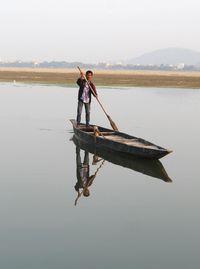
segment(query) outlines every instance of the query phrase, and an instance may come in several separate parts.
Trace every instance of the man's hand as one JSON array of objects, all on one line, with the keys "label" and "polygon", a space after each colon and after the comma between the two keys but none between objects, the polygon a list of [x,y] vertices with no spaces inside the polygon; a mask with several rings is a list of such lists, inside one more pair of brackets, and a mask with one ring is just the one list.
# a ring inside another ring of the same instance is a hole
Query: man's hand
[{"label": "man's hand", "polygon": [[82,72],[80,72],[80,76],[83,80],[84,76],[84,73]]}]

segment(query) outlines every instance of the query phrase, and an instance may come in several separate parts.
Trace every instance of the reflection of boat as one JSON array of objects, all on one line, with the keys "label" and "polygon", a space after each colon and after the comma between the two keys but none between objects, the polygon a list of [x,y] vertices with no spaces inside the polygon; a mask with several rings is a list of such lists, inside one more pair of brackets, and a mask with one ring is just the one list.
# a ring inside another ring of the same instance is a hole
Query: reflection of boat
[{"label": "reflection of boat", "polygon": [[[129,155],[133,155],[145,158],[156,159],[162,158],[164,156],[170,153],[171,151],[158,146],[147,141],[143,139],[131,136],[127,134],[101,127],[92,125],[89,127],[85,127],[85,125],[81,124],[78,127],[75,120],[71,120],[73,127],[75,135],[80,139],[84,141],[89,144],[95,145],[97,147],[105,148],[111,150],[119,152],[128,153]],[[98,133],[98,136],[94,136],[95,127]]]},{"label": "reflection of boat", "polygon": [[75,134],[73,137],[73,141],[75,145],[79,147],[83,150],[87,151],[100,157],[114,164],[122,166],[147,175],[153,177],[158,178],[166,182],[171,182],[171,180],[167,174],[161,162],[157,160],[144,159],[135,157],[128,154],[122,153],[117,153],[114,151],[104,149],[99,147],[95,147],[94,145],[87,143],[76,138]]}]

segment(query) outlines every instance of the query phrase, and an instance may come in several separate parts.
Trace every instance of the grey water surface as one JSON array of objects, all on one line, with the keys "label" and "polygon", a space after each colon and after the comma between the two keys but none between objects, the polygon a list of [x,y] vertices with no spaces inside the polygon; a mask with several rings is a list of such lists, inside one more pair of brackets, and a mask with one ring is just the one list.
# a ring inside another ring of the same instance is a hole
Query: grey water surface
[{"label": "grey water surface", "polygon": [[[83,163],[85,151],[77,148],[72,140],[73,133],[69,119],[74,118],[76,114],[77,96],[77,88],[49,86],[0,83],[0,127],[1,132],[0,147],[0,216],[0,268],[5,269],[100,269],[105,268],[112,269],[150,269],[166,269],[170,268],[183,269],[197,269],[200,265],[200,232],[200,171],[199,167],[200,135],[199,117],[200,113],[200,91],[189,89],[117,88],[98,88],[99,96],[108,113],[122,131],[148,140],[166,148],[173,149],[172,153],[160,160],[165,171],[172,182],[167,182],[157,177],[143,173],[147,167],[140,165],[139,171],[121,166],[106,160],[101,167],[103,160],[93,165],[93,154],[88,152],[90,175],[97,173],[89,189],[90,197],[81,196],[74,205],[78,193],[74,187],[77,183],[77,152]],[[109,127],[109,122],[93,98],[92,107],[91,123]]]}]

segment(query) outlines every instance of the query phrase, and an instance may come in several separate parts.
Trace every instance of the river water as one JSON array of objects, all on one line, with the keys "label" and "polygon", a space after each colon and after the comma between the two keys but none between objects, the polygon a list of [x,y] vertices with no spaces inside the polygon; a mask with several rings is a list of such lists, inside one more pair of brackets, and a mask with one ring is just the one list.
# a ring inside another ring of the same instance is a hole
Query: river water
[{"label": "river water", "polygon": [[[72,140],[73,134],[69,119],[74,118],[76,114],[77,96],[77,88],[0,83],[0,111],[1,133],[0,145],[1,153],[0,186],[0,212],[1,216],[0,229],[0,268],[5,269],[65,269],[100,269],[104,268],[115,269],[149,269],[174,268],[178,269],[199,268],[200,260],[199,252],[200,244],[199,228],[200,224],[200,174],[199,170],[200,130],[199,120],[200,110],[200,91],[189,89],[120,88],[98,88],[99,96],[108,113],[121,131],[149,140],[174,152],[160,160],[159,167],[151,170],[152,166],[135,160],[130,164],[129,160],[116,159],[103,161],[101,157],[94,163],[93,154],[76,146]],[[83,195],[80,183],[77,178],[77,165],[84,162],[84,156],[91,180],[89,188],[90,195],[87,197]],[[95,100],[93,100],[91,122],[103,126],[109,127],[109,123]]]}]

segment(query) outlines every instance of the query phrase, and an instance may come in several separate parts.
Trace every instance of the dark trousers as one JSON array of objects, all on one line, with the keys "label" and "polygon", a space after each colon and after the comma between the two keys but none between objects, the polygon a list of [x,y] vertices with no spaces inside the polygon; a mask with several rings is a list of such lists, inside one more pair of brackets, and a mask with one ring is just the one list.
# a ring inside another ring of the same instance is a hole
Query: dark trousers
[{"label": "dark trousers", "polygon": [[85,108],[85,115],[86,121],[86,125],[89,125],[90,119],[90,103],[84,103],[83,102],[79,100],[78,102],[77,113],[77,123],[78,125],[81,121],[81,117],[83,105],[84,104]]}]

